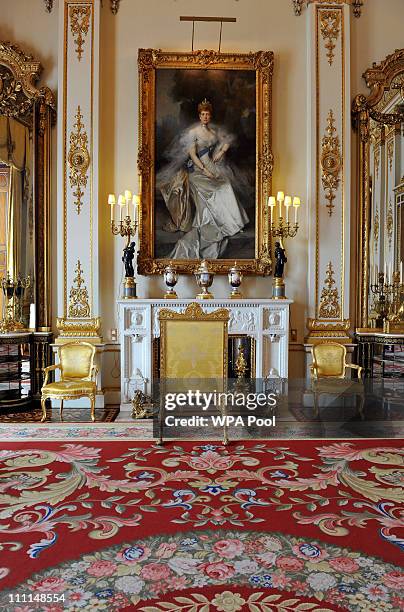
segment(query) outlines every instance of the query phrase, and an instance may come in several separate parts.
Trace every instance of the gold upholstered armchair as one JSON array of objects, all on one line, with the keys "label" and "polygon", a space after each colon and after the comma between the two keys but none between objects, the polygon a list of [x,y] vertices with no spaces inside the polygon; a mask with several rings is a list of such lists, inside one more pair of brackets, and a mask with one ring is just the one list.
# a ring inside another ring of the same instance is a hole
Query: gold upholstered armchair
[{"label": "gold upholstered armchair", "polygon": [[311,352],[312,356],[311,374],[314,379],[325,378],[338,378],[342,379],[346,377],[346,368],[358,370],[358,378],[362,379],[362,372],[363,368],[357,365],[346,363],[346,347],[338,343],[331,343],[324,342],[312,346]]},{"label": "gold upholstered armchair", "polygon": [[[314,406],[316,414],[319,415],[318,398],[321,394],[335,396],[345,398],[346,395],[353,395],[358,396],[360,401],[359,408],[359,412],[362,419],[364,418],[363,412],[364,400],[364,387],[362,379],[362,374],[363,368],[354,364],[348,364],[346,361],[346,347],[342,344],[331,342],[324,342],[312,346],[312,363],[310,367],[312,382],[312,390],[314,398]],[[352,379],[346,377],[346,369],[352,369],[358,371],[358,380]]]},{"label": "gold upholstered armchair", "polygon": [[[58,351],[59,363],[48,367],[44,368],[45,378],[41,393],[42,423],[46,418],[46,399],[54,399],[60,401],[60,413],[62,418],[64,400],[69,400],[87,397],[90,399],[91,412],[91,419],[95,422],[95,403],[97,387],[97,379],[98,369],[94,362],[94,358],[96,350],[95,346],[87,342],[79,341],[67,343],[58,347]],[[60,380],[56,382],[48,382],[50,372],[60,369]]]},{"label": "gold upholstered armchair", "polygon": [[[173,386],[173,390],[182,392],[194,388],[211,392],[212,383],[216,385],[216,390],[224,390],[227,381],[228,353],[228,332],[229,310],[222,308],[206,314],[198,303],[190,303],[182,314],[168,309],[161,309],[158,315],[160,326],[160,380],[162,384],[162,398],[164,394],[164,382]],[[162,429],[163,409],[160,408],[159,416],[160,426],[160,445],[162,442]],[[224,424],[223,435],[223,443],[228,444],[227,429]],[[203,383],[204,378],[209,388],[202,389]],[[222,415],[225,410],[220,408]]]}]

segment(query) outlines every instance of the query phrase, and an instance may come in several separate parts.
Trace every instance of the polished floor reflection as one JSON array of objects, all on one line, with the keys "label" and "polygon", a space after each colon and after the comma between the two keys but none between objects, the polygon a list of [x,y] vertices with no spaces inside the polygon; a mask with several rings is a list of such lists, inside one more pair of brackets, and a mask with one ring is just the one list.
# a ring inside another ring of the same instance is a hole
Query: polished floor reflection
[{"label": "polished floor reflection", "polygon": [[[236,426],[230,424],[228,430],[231,439],[278,438],[290,439],[305,438],[404,438],[404,380],[400,379],[366,380],[363,387],[357,387],[355,382],[344,381],[335,388],[316,388],[302,380],[276,381],[267,390],[277,392],[277,404],[275,408],[256,412],[238,408],[227,409],[225,414],[244,417],[244,423]],[[204,427],[186,427],[180,426],[165,428],[164,437],[195,439],[199,438],[214,439],[221,434],[221,427],[210,424]],[[120,410],[118,406],[107,406],[105,409],[96,409],[96,421],[104,423],[134,424],[130,410]],[[40,423],[41,411],[38,407],[31,411],[18,412],[3,409],[0,415],[0,423]],[[89,408],[85,407],[64,408],[63,424],[84,423],[91,425]],[[275,426],[247,424],[247,415],[275,416]],[[47,423],[61,423],[60,414],[58,408],[48,409]],[[147,437],[153,437],[153,420],[141,421],[143,434]],[[252,391],[246,387],[245,392]]]}]

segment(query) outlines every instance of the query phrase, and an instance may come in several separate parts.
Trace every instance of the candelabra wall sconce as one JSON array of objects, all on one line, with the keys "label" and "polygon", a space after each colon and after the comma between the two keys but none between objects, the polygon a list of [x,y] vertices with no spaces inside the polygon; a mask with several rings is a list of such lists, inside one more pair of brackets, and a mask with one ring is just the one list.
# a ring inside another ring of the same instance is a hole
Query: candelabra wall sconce
[{"label": "candelabra wall sconce", "polygon": [[0,280],[4,296],[3,318],[0,323],[0,332],[3,333],[19,331],[25,331],[25,326],[23,320],[23,300],[26,289],[30,287],[31,281],[30,276],[23,278],[19,276],[16,278],[11,278],[8,272],[7,275]]},{"label": "candelabra wall sconce", "polygon": [[[285,285],[283,277],[284,271],[284,266],[287,261],[283,240],[287,238],[292,238],[296,236],[299,228],[298,219],[298,212],[301,204],[300,197],[285,196],[283,191],[278,191],[276,199],[273,195],[268,198],[268,204],[270,212],[269,217],[269,235],[278,240],[275,243],[274,257],[275,261],[274,280],[272,294],[273,299],[286,299],[285,290]],[[294,211],[294,220],[292,224],[290,218],[292,214],[291,207]]]},{"label": "candelabra wall sconce", "polygon": [[376,315],[376,327],[383,327],[383,331],[387,333],[404,333],[404,290],[402,262],[399,270],[394,272],[385,266],[385,272],[378,272],[377,266],[373,271],[370,286],[371,293],[374,295],[373,309]]},{"label": "candelabra wall sconce", "polygon": [[[125,268],[125,275],[124,288],[122,297],[126,299],[132,299],[137,297],[135,274],[135,268],[133,262],[135,255],[135,249],[136,243],[130,239],[135,236],[137,232],[139,224],[139,214],[140,196],[136,195],[132,195],[131,191],[127,190],[123,194],[119,195],[117,203],[114,193],[108,196],[108,202],[111,212],[111,230],[113,235],[119,235],[126,238],[126,244],[123,250],[122,260]],[[119,221],[115,219],[115,209],[116,203],[118,207]]]}]

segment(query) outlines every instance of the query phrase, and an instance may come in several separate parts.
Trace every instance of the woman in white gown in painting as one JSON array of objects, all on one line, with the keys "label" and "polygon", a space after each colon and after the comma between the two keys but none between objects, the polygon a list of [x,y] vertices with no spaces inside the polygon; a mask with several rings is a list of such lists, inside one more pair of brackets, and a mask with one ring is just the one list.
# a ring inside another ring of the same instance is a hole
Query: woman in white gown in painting
[{"label": "woman in white gown in painting", "polygon": [[219,127],[209,126],[212,114],[212,105],[206,99],[198,105],[200,123],[186,130],[170,153],[172,162],[158,174],[157,185],[161,192],[170,215],[170,219],[162,229],[173,232],[180,231],[186,232],[177,242],[172,252],[167,256],[171,259],[215,259],[221,257],[226,249],[228,237],[239,233],[248,222],[248,216],[237,200],[231,184],[234,179],[231,169],[225,163],[224,156],[234,138]]}]

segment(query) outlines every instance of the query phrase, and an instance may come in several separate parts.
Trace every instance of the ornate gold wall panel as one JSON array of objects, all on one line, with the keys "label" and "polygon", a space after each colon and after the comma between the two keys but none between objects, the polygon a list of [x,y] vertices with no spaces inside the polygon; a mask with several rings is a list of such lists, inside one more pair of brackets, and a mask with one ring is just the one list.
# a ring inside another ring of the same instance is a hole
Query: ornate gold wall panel
[{"label": "ornate gold wall panel", "polygon": [[325,197],[328,202],[327,207],[329,216],[332,216],[334,206],[333,202],[335,198],[335,191],[338,189],[340,181],[340,175],[342,167],[342,160],[340,150],[340,141],[336,132],[334,115],[331,108],[327,117],[327,126],[322,141],[321,163],[322,175],[322,182],[325,193]]},{"label": "ornate gold wall panel", "polygon": [[352,12],[355,17],[360,17],[361,13],[365,0],[332,0],[330,3],[330,0],[292,0],[294,11],[296,16],[301,16],[303,6],[307,6],[312,3],[323,4],[330,4],[341,5],[346,4],[352,6]]},{"label": "ornate gold wall panel", "polygon": [[63,244],[63,254],[59,262],[58,313],[58,327],[61,337],[75,336],[96,338],[99,332],[98,259],[98,70],[99,18],[100,4],[98,0],[63,0],[63,17],[60,21],[63,39],[63,56],[59,58],[59,90],[62,94],[60,129],[62,136],[60,140],[58,178],[58,207],[61,212],[58,230],[59,242]]},{"label": "ornate gold wall panel", "polygon": [[308,29],[309,43],[312,68],[309,72],[309,89],[312,93],[311,130],[310,139],[312,150],[309,156],[310,172],[309,200],[311,205],[309,236],[309,260],[310,272],[308,333],[308,342],[316,342],[326,338],[336,338],[340,341],[349,341],[348,331],[350,326],[349,293],[350,253],[349,245],[350,225],[350,165],[349,60],[350,10],[344,1],[312,1],[308,7],[310,14]]}]

